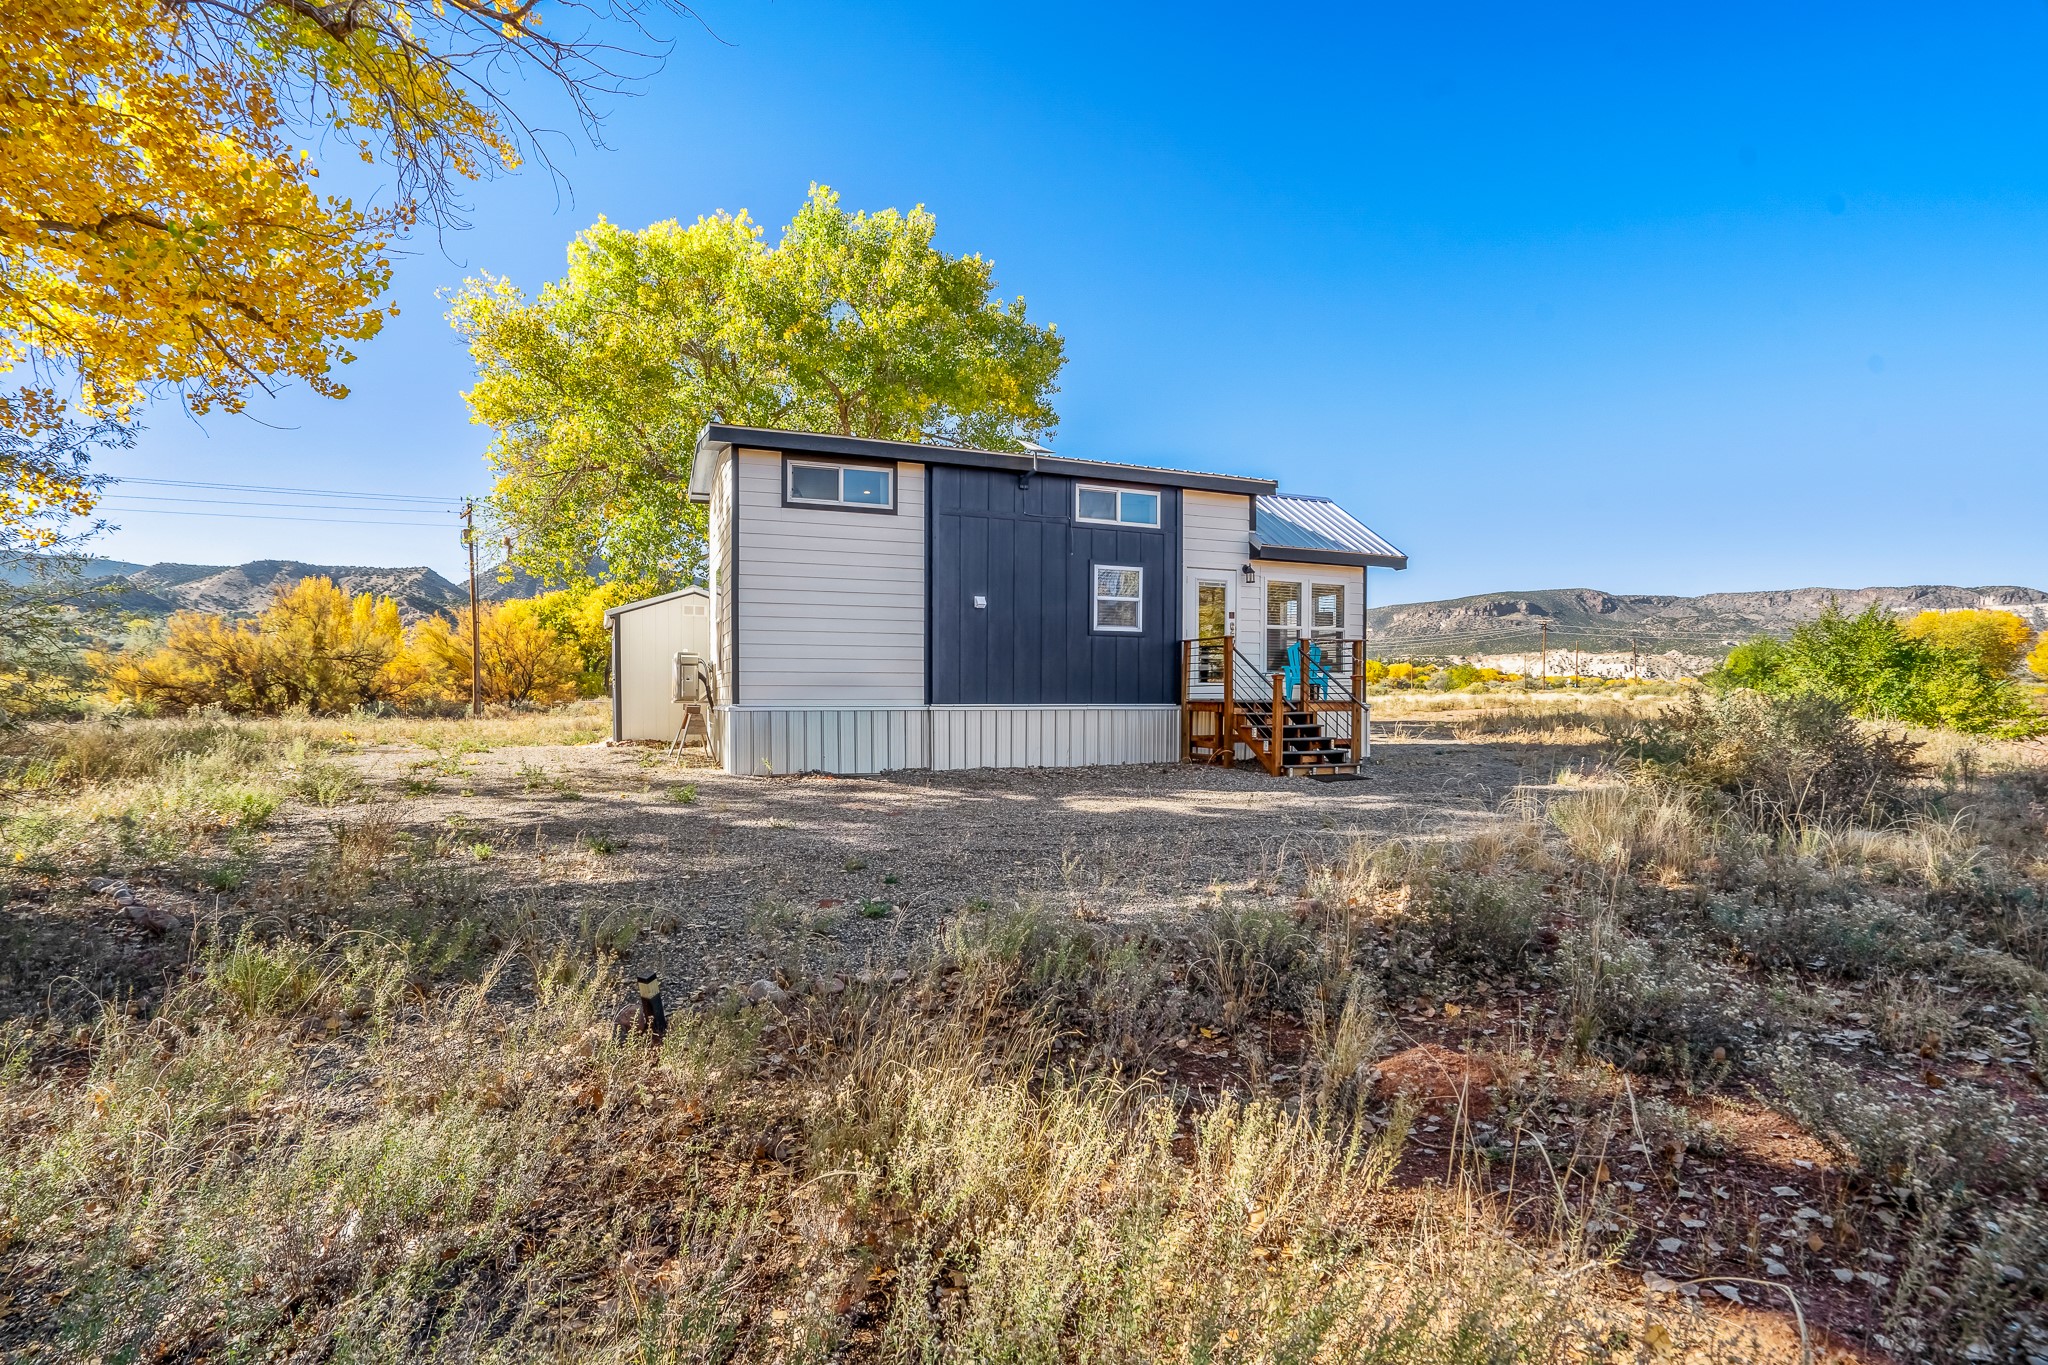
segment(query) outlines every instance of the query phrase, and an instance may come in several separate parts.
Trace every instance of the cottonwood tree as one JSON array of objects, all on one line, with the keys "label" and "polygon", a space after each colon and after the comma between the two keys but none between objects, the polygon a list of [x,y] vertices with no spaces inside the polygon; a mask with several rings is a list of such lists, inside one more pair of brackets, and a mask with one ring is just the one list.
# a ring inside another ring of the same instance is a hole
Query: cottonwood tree
[{"label": "cottonwood tree", "polygon": [[612,575],[663,584],[689,580],[701,558],[703,519],[686,495],[696,433],[712,421],[1009,449],[1051,430],[1064,341],[1053,327],[1031,323],[1023,300],[997,297],[992,264],[980,255],[951,256],[933,246],[937,222],[928,211],[847,212],[831,189],[816,186],[773,248],[744,210],[631,231],[601,220],[570,243],[567,274],[530,297],[502,277],[473,278],[453,297],[450,318],[469,344],[479,377],[466,396],[474,420],[495,428],[493,513],[513,535],[514,563],[545,578],[583,582],[599,564]]},{"label": "cottonwood tree", "polygon": [[[241,409],[250,392],[296,380],[331,398],[348,392],[333,372],[396,311],[384,302],[393,244],[421,224],[455,225],[462,184],[515,165],[538,145],[503,91],[553,86],[595,132],[594,99],[636,75],[636,57],[654,57],[643,19],[662,11],[689,13],[677,0],[554,0],[544,32],[538,0],[0,0],[0,370],[27,377],[25,388],[0,395],[0,429],[46,426],[60,387],[74,391],[91,419],[128,413],[147,392],[173,390],[195,411]],[[318,189],[319,160],[381,164],[388,178],[373,206]]]},{"label": "cottonwood tree", "polygon": [[100,527],[89,521],[101,481],[89,468],[95,449],[125,447],[132,439],[132,430],[111,418],[89,423],[68,419],[51,396],[30,394],[17,425],[0,425],[0,716],[19,717],[62,704],[85,678],[72,641],[73,627],[68,601],[86,592],[77,546]]},{"label": "cottonwood tree", "polygon": [[1901,628],[1905,636],[1973,656],[1994,676],[2003,677],[2012,672],[2024,655],[2035,632],[2023,618],[2009,611],[1983,609],[1925,610],[1908,619]]}]

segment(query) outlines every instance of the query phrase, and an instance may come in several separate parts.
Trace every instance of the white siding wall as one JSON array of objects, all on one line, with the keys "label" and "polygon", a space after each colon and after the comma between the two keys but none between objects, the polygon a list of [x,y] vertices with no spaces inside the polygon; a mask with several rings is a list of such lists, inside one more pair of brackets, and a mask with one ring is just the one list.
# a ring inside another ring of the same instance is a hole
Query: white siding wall
[{"label": "white siding wall", "polygon": [[619,739],[672,741],[686,714],[686,705],[673,701],[673,660],[678,651],[706,656],[710,623],[707,596],[691,592],[618,613],[613,619],[617,634],[618,672],[615,683]]},{"label": "white siding wall", "polygon": [[[1228,583],[1231,606],[1242,623],[1244,612],[1252,608],[1241,575],[1241,566],[1249,560],[1250,497],[1185,489],[1182,495],[1183,521],[1183,638],[1198,636],[1197,594],[1195,584],[1198,577],[1219,578]],[[1258,624],[1263,625],[1263,599],[1258,603]]]},{"label": "white siding wall", "polygon": [[976,768],[1065,767],[1178,761],[1180,744],[1178,707],[1056,707],[1000,706],[832,708],[741,707],[720,709],[713,723],[722,736],[723,766],[730,772],[761,777],[819,771],[852,774],[919,768],[950,770]]},{"label": "white siding wall", "polygon": [[928,712],[920,706],[907,708],[733,708],[720,710],[717,720],[726,740],[721,748],[723,768],[740,775],[768,776],[820,771],[847,774],[874,773],[927,766]]},{"label": "white siding wall", "polygon": [[731,460],[727,458],[713,471],[707,517],[708,581],[715,624],[710,643],[710,657],[720,680],[720,696],[725,695],[732,651],[733,549],[731,538],[732,504]]},{"label": "white siding wall", "polygon": [[816,703],[831,706],[923,705],[925,688],[925,477],[920,464],[897,464],[897,514],[782,506],[782,456],[772,452],[741,450],[738,457],[738,704]]}]

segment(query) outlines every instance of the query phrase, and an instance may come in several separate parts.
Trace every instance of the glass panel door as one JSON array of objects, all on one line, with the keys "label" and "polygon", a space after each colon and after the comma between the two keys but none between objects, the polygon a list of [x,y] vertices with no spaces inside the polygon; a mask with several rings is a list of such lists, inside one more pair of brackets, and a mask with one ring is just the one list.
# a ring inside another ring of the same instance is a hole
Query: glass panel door
[{"label": "glass panel door", "polygon": [[1229,633],[1228,580],[1206,580],[1197,581],[1196,625],[1198,638],[1212,643],[1197,644],[1197,680],[1206,683],[1221,682],[1224,675],[1226,646],[1220,642]]},{"label": "glass panel door", "polygon": [[1288,647],[1301,635],[1302,615],[1302,583],[1269,579],[1267,585],[1267,667],[1269,671],[1282,671],[1287,665]]},{"label": "glass panel door", "polygon": [[1311,633],[1314,638],[1342,638],[1345,620],[1344,585],[1316,584],[1311,589],[1312,622]]}]

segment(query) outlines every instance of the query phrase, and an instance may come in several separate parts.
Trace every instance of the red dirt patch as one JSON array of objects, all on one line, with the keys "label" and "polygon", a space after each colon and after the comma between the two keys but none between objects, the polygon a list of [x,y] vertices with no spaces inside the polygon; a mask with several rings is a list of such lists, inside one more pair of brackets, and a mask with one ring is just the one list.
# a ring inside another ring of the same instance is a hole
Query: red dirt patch
[{"label": "red dirt patch", "polygon": [[1439,1045],[1424,1043],[1394,1054],[1380,1063],[1378,1090],[1382,1098],[1404,1097],[1427,1106],[1437,1104],[1462,1105],[1467,1118],[1484,1118],[1493,1108],[1495,1089],[1501,1078],[1497,1064],[1486,1055],[1458,1052]]}]

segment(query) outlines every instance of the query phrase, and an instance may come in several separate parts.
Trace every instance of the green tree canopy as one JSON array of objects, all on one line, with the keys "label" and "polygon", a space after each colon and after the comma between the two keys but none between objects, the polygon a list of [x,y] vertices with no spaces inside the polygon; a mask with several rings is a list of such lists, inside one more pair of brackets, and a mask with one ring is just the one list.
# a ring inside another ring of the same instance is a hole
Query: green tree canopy
[{"label": "green tree canopy", "polygon": [[1736,649],[1710,682],[1775,694],[1814,694],[1826,697],[1860,717],[1977,733],[2020,735],[2040,733],[2045,720],[2015,683],[1987,666],[1981,653],[1908,634],[1891,614],[1875,603],[1853,618],[1831,606],[1817,619],[1797,627],[1783,643],[1764,636]]},{"label": "green tree canopy", "polygon": [[685,498],[695,438],[704,423],[716,421],[1004,449],[1051,431],[1063,343],[1055,328],[1029,322],[1023,300],[996,297],[992,265],[979,255],[951,256],[933,247],[936,219],[925,210],[848,213],[828,188],[817,186],[772,249],[747,213],[710,215],[686,226],[672,219],[634,233],[602,220],[571,242],[568,273],[531,299],[499,276],[471,280],[453,297],[450,318],[471,349],[479,379],[466,396],[474,420],[497,430],[487,457],[496,472],[491,509],[513,538],[513,562],[547,579],[582,582],[598,563],[617,576],[668,584],[694,577],[702,557],[703,517]]}]

